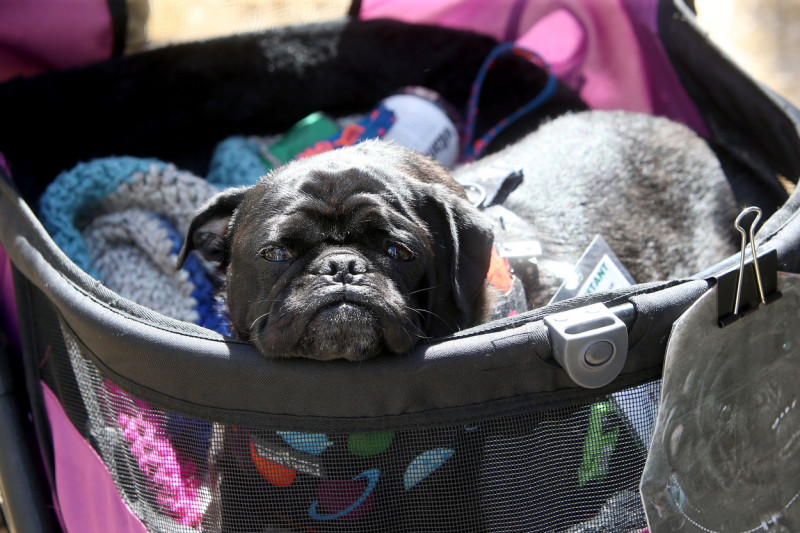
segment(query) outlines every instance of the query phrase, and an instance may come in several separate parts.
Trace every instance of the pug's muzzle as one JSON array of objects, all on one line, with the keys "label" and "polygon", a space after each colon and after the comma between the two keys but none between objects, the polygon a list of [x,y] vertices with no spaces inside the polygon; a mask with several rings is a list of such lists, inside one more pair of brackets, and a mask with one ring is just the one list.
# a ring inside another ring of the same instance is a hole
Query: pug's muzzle
[{"label": "pug's muzzle", "polygon": [[361,360],[385,351],[399,353],[408,351],[425,336],[422,330],[421,317],[424,313],[414,310],[415,302],[403,296],[391,278],[383,273],[362,254],[351,248],[334,247],[326,249],[310,264],[306,271],[295,277],[272,301],[263,305],[266,309],[256,320],[248,333],[250,339],[262,353],[280,355],[292,354],[324,360],[339,358]]}]

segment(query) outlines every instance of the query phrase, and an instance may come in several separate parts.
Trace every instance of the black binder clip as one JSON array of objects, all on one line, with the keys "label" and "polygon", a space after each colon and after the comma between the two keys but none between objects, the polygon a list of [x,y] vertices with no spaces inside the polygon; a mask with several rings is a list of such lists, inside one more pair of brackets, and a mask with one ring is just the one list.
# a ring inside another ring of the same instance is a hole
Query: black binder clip
[{"label": "black binder clip", "polygon": [[[770,304],[782,295],[777,289],[777,273],[778,269],[777,250],[772,250],[758,255],[754,238],[754,230],[761,218],[762,211],[757,207],[750,207],[743,210],[735,220],[734,226],[741,234],[741,252],[739,266],[731,269],[716,277],[718,286],[718,307],[719,327],[724,327],[757,310],[761,304]],[[757,214],[746,232],[741,224],[742,219],[750,213]],[[749,237],[752,260],[746,263],[748,237]]]}]

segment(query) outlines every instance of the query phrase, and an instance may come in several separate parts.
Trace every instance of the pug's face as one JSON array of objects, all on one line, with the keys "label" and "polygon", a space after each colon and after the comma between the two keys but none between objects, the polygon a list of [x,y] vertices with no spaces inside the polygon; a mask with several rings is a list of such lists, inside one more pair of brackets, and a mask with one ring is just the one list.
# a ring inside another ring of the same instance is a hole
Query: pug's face
[{"label": "pug's face", "polygon": [[423,339],[445,335],[481,322],[488,310],[486,279],[492,243],[491,229],[444,167],[423,155],[383,141],[371,141],[295,161],[273,172],[252,187],[227,190],[213,198],[195,215],[179,262],[195,248],[208,260],[217,262],[225,281],[225,300],[236,337],[252,342],[265,356],[362,360],[384,352],[405,353]]}]

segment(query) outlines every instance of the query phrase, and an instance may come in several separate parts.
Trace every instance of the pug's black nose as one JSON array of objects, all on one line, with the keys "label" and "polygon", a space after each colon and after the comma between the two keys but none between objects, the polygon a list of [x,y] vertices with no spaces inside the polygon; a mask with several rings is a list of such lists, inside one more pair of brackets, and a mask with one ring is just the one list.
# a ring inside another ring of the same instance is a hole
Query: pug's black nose
[{"label": "pug's black nose", "polygon": [[318,272],[323,275],[331,276],[331,281],[337,283],[355,283],[361,275],[367,271],[367,266],[364,260],[351,254],[343,254],[328,255],[320,261]]}]

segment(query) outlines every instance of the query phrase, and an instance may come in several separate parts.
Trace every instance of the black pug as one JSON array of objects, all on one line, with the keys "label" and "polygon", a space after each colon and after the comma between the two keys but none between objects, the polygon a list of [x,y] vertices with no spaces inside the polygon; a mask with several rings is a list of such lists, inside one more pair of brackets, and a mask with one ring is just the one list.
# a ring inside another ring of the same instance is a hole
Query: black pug
[{"label": "black pug", "polygon": [[687,127],[669,119],[625,111],[586,111],[566,114],[545,123],[522,140],[476,162],[457,169],[455,176],[461,182],[477,182],[486,167],[511,166],[523,170],[524,178],[520,186],[509,195],[503,206],[525,220],[532,236],[541,242],[543,261],[539,261],[539,284],[535,287],[526,287],[530,306],[546,305],[561,283],[560,273],[547,269],[548,264],[575,265],[596,234],[601,235],[635,280],[640,283],[692,276],[736,252],[739,236],[732,224],[741,209],[733,193],[747,186],[744,176],[726,176],[717,157],[705,140]]},{"label": "black pug", "polygon": [[178,264],[195,248],[206,260],[215,262],[225,280],[224,297],[235,336],[251,342],[266,356],[361,360],[386,352],[406,353],[422,339],[446,335],[482,322],[492,307],[491,296],[486,279],[494,237],[489,223],[467,199],[465,192],[444,166],[422,154],[385,141],[370,141],[294,161],[270,173],[254,186],[223,191],[203,205],[190,226]]}]

